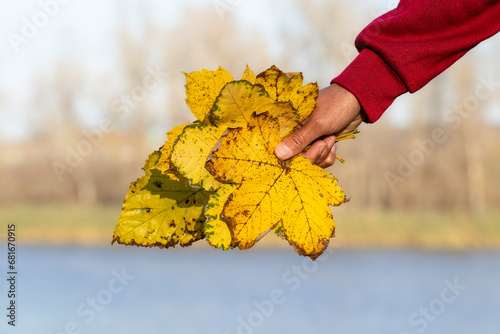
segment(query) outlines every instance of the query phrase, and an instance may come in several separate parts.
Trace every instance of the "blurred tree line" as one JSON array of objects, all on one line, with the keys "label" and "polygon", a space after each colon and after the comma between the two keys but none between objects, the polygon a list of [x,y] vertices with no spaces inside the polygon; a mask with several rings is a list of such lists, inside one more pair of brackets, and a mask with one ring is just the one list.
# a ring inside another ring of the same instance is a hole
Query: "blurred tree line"
[{"label": "blurred tree line", "polygon": [[[285,71],[302,71],[306,82],[317,81],[322,88],[356,56],[353,41],[359,29],[375,18],[375,14],[358,17],[344,8],[346,3],[330,1],[307,2],[303,1],[283,2],[279,1],[270,6],[268,16],[274,20],[276,29],[268,32],[265,25],[241,23],[237,12],[245,10],[244,3],[221,14],[211,5],[196,8],[186,7],[184,20],[167,27],[157,25],[145,17],[139,30],[133,30],[124,21],[119,25],[115,41],[119,56],[116,60],[118,74],[95,78],[82,65],[69,59],[60,60],[53,68],[41,70],[30,94],[30,137],[22,142],[1,142],[0,177],[2,181],[1,204],[20,203],[75,202],[88,204],[121,202],[131,181],[142,175],[141,167],[148,154],[162,145],[166,137],[161,135],[175,125],[193,120],[184,102],[184,72],[221,67],[228,69],[237,80],[243,71],[246,63],[257,73],[275,64]],[[474,213],[496,208],[500,200],[500,135],[497,127],[483,116],[490,110],[499,106],[498,86],[485,84],[499,78],[498,62],[491,62],[499,49],[497,36],[486,47],[473,51],[419,92],[392,106],[390,113],[410,112],[411,121],[408,126],[394,127],[385,116],[374,125],[362,124],[357,140],[339,143],[338,155],[347,160],[345,164],[337,163],[330,169],[351,199],[350,207],[354,209],[457,210]]]}]

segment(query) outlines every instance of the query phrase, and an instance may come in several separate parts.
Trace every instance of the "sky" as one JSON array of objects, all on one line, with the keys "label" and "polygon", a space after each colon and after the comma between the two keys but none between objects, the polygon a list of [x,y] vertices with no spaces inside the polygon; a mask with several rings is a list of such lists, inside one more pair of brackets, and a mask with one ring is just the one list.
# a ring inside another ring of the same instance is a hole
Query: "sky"
[{"label": "sky", "polygon": [[[98,1],[66,0],[43,0],[37,1],[25,0],[15,1],[0,0],[0,110],[2,117],[0,124],[0,140],[20,140],[26,136],[26,120],[33,111],[26,96],[31,94],[34,76],[45,73],[59,61],[69,58],[97,78],[111,70],[116,69],[116,44],[110,42],[116,40],[116,30],[120,25],[120,20],[126,19],[128,27],[139,27],[142,16],[147,15],[159,26],[166,26],[178,23],[183,18],[183,3],[192,6],[221,3],[234,4],[230,10],[243,25],[252,25],[256,19],[271,39],[277,38],[276,26],[266,14],[269,10],[269,2],[262,0],[196,0],[174,1],[149,0],[145,1],[119,0]],[[345,3],[351,10],[364,12],[366,16],[373,18],[396,5],[395,1],[373,1]],[[408,125],[411,120],[406,112],[393,113],[388,112],[392,124],[403,126]],[[500,109],[492,108],[488,111],[494,123],[500,124]],[[490,57],[483,66],[485,75],[493,68],[494,57]],[[402,110],[411,98],[405,96],[396,102]],[[286,0],[273,1],[273,11],[286,4]],[[489,41],[480,47],[490,48],[493,43]],[[300,29],[299,25],[289,29]],[[217,11],[214,5],[214,16]],[[273,52],[281,52],[275,48]],[[270,43],[275,46],[280,43]],[[149,10],[145,14],[146,6]],[[29,37],[24,39],[23,34]],[[147,6],[142,5],[147,1]]]},{"label": "sky", "polygon": [[[20,140],[27,136],[26,122],[33,110],[26,96],[31,94],[35,78],[41,74],[50,75],[50,71],[58,61],[69,59],[97,79],[119,68],[115,64],[118,57],[115,43],[120,20],[126,20],[127,27],[132,31],[140,29],[145,15],[157,25],[164,28],[177,23],[184,18],[184,6],[214,5],[214,15],[218,15],[215,7],[216,1],[206,0],[167,1],[155,0],[140,1],[126,0],[89,1],[75,0],[45,0],[33,1],[29,0],[13,1],[0,0],[0,110],[3,122],[0,122],[0,140]],[[253,0],[250,6],[247,0],[233,1],[234,7],[226,7],[244,23],[250,24],[257,16],[264,24],[267,34],[272,33],[273,23],[266,23],[265,11],[266,1]],[[86,114],[93,115],[90,109]]]}]

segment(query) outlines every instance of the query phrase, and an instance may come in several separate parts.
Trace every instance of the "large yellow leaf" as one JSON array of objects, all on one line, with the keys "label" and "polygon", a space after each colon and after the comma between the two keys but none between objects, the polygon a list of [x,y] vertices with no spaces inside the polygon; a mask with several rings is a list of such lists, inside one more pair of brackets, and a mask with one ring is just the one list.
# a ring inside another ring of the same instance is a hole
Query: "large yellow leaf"
[{"label": "large yellow leaf", "polygon": [[241,249],[251,248],[258,238],[273,228],[281,221],[285,238],[293,245],[298,253],[315,259],[325,250],[334,231],[334,224],[329,205],[339,205],[345,202],[345,195],[332,175],[311,163],[308,159],[297,157],[288,162],[278,161],[273,152],[275,147],[280,141],[278,120],[266,114],[257,115],[253,114],[246,128],[229,129],[221,138],[220,147],[212,153],[213,159],[207,162],[207,169],[222,183],[233,183],[241,185],[228,197],[222,214],[231,224],[234,234],[234,240]]},{"label": "large yellow leaf", "polygon": [[225,84],[233,80],[233,79],[230,73],[221,67],[219,67],[217,71],[213,71],[205,70],[187,73],[184,73],[186,77],[186,83],[185,87],[187,96],[186,101],[187,105],[198,120],[203,121],[207,112],[212,108],[216,98]]},{"label": "large yellow leaf", "polygon": [[202,189],[195,189],[188,186],[187,181],[179,175],[180,180],[171,180],[170,173],[164,174],[153,168],[162,154],[158,151],[154,151],[149,157],[144,167],[146,175],[131,184],[125,199],[113,237],[113,242],[129,245],[146,246],[156,246],[168,248],[176,245],[187,246],[195,241],[204,237],[202,225],[205,219],[203,211],[208,201],[209,193]]},{"label": "large yellow leaf", "polygon": [[319,93],[319,88],[314,82],[302,87],[303,79],[302,73],[297,73],[293,72],[289,73],[284,73],[273,65],[271,68],[261,73],[256,77],[255,84],[262,85],[274,101],[283,102],[290,102],[299,115],[300,121],[303,121],[315,108],[317,104],[316,100]]},{"label": "large yellow leaf", "polygon": [[204,226],[204,232],[211,246],[225,250],[237,247],[233,240],[232,234],[232,230],[228,225],[227,221],[222,216],[222,211],[225,203],[229,195],[236,189],[237,185],[231,184],[224,184],[217,191],[210,196],[205,213],[207,219]]}]

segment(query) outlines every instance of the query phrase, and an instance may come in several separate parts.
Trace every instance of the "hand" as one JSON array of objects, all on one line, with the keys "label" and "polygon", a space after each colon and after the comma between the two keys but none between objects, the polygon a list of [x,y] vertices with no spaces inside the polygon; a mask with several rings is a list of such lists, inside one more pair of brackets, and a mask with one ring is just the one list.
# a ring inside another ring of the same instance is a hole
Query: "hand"
[{"label": "hand", "polygon": [[363,120],[360,104],[354,95],[344,88],[336,84],[333,84],[320,90],[318,98],[318,103],[316,108],[309,117],[298,126],[296,130],[275,147],[275,155],[282,160],[286,160],[302,152],[308,145],[312,143],[311,147],[301,156],[308,158],[315,164],[323,168],[329,167],[335,162],[336,152],[336,136],[345,133],[355,130]]}]

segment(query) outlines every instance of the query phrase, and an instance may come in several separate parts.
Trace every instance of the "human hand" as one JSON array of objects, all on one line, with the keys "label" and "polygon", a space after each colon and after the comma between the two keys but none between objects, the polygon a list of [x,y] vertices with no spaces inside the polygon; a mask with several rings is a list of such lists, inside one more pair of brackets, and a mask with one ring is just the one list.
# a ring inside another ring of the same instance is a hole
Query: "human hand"
[{"label": "human hand", "polygon": [[363,120],[360,104],[354,95],[344,88],[336,84],[333,84],[320,90],[318,98],[318,103],[316,108],[309,117],[298,126],[296,130],[275,147],[275,155],[282,160],[286,160],[302,152],[308,145],[312,143],[311,147],[301,156],[308,158],[315,164],[323,168],[329,167],[335,162],[336,152],[336,136],[355,130]]}]

